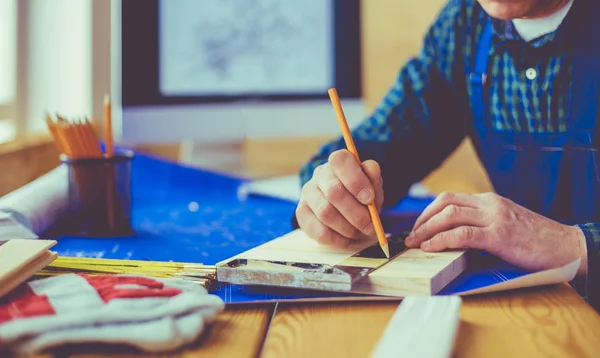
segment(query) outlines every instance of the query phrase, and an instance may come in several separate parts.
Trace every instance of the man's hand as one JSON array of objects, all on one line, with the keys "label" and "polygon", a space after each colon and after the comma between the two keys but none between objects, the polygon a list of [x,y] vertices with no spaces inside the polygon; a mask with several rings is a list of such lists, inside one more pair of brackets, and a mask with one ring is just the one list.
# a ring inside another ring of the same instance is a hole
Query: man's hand
[{"label": "man's hand", "polygon": [[367,205],[375,200],[377,208],[381,210],[383,199],[382,179],[379,165],[372,160],[368,160],[359,165],[354,156],[347,150],[338,150],[330,155],[328,162],[316,168],[310,181],[306,183],[302,189],[302,195],[295,213],[299,226],[313,239],[323,244],[338,247],[346,247],[351,240],[375,234]]},{"label": "man's hand", "polygon": [[412,232],[406,240],[406,245],[410,247],[421,247],[422,251],[435,252],[447,249],[468,248],[483,250],[523,269],[536,270],[555,268],[581,258],[579,273],[585,273],[587,265],[587,252],[584,235],[577,227],[564,225],[533,212],[507,199],[493,193],[477,194],[459,194],[443,193],[430,204],[416,221]]}]

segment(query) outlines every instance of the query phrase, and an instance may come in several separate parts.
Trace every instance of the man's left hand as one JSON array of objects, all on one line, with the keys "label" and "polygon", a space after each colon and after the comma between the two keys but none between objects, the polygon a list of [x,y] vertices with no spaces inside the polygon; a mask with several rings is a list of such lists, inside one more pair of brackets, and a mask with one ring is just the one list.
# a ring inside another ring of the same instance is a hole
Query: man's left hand
[{"label": "man's left hand", "polygon": [[450,249],[469,248],[483,250],[512,264],[528,270],[541,270],[559,267],[581,258],[579,273],[585,273],[587,265],[587,252],[585,238],[580,229],[574,226],[565,225],[540,215],[521,206],[510,200],[493,193],[475,194],[443,193],[427,207],[415,223],[412,233],[406,240],[407,247],[418,247],[427,252],[435,252]]}]

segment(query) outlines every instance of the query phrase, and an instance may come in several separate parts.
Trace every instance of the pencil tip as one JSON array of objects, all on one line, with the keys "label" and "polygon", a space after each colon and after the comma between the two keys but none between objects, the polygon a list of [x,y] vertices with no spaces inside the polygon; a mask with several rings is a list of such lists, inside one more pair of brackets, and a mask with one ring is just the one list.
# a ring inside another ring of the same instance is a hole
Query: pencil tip
[{"label": "pencil tip", "polygon": [[390,258],[389,246],[387,244],[383,246],[382,245],[382,249],[387,258],[387,259],[391,259]]}]

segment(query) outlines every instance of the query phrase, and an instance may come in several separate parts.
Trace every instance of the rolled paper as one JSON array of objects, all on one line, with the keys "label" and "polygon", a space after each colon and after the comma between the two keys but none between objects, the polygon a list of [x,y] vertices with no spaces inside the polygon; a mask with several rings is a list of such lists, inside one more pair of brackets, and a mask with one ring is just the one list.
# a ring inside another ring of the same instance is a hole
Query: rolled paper
[{"label": "rolled paper", "polygon": [[37,235],[41,235],[49,229],[61,218],[67,213],[68,207],[68,167],[61,165],[46,174],[19,188],[11,192],[0,198],[0,211],[10,213],[12,217]]},{"label": "rolled paper", "polygon": [[36,239],[40,237],[34,233],[33,233],[29,227],[28,220],[17,213],[8,212],[0,211],[0,244],[15,239]]}]

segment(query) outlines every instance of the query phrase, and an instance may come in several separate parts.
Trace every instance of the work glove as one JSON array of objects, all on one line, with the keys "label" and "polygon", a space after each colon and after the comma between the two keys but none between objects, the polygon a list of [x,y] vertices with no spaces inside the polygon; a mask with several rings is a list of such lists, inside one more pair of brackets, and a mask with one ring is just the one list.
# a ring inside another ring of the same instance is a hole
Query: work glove
[{"label": "work glove", "polygon": [[65,274],[23,284],[0,301],[0,350],[11,351],[18,354],[31,354],[65,344],[92,343],[123,344],[135,347],[143,351],[154,353],[174,350],[195,341],[198,337],[224,308],[224,302],[217,296],[210,294],[199,284],[185,280],[152,278],[133,275],[104,275],[92,276],[81,274]]}]

